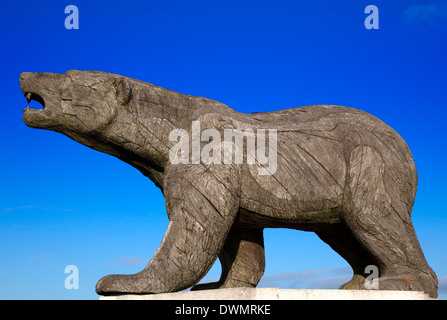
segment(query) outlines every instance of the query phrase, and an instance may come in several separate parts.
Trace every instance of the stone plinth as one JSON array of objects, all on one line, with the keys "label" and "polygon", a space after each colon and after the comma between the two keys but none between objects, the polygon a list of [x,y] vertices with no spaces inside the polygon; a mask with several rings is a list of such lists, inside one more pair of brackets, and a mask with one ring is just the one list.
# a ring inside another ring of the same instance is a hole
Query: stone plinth
[{"label": "stone plinth", "polygon": [[101,296],[99,300],[426,300],[431,299],[424,292],[414,291],[369,290],[341,290],[299,289],[260,288],[259,288],[229,288],[225,289],[207,290],[156,294],[133,295]]}]

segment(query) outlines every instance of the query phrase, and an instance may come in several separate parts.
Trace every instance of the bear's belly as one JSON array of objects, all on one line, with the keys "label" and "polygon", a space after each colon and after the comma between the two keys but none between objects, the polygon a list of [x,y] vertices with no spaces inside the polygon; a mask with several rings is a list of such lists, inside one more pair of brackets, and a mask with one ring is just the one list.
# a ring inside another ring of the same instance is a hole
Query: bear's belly
[{"label": "bear's belly", "polygon": [[340,207],[334,207],[334,208],[321,211],[295,213],[291,214],[278,211],[270,214],[265,214],[251,211],[241,207],[235,222],[234,227],[239,228],[284,228],[297,229],[307,231],[317,231],[322,230],[328,226],[333,224],[337,224],[341,222],[340,215]]}]

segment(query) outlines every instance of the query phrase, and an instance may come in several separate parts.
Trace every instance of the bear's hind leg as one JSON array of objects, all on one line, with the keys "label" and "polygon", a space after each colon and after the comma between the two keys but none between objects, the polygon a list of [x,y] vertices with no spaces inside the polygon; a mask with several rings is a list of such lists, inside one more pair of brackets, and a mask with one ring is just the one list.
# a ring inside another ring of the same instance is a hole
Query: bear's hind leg
[{"label": "bear's hind leg", "polygon": [[386,164],[379,152],[369,146],[359,146],[352,151],[348,175],[348,185],[345,191],[344,207],[342,213],[342,218],[356,240],[371,257],[379,271],[379,289],[388,290],[411,290],[424,291],[432,297],[437,297],[437,278],[432,269],[428,266],[417,238],[410,217],[414,195],[413,187],[405,174],[405,168],[399,167],[399,164]]},{"label": "bear's hind leg", "polygon": [[264,272],[265,266],[265,262],[263,238],[263,229],[232,229],[229,234],[226,240],[223,248],[219,255],[219,259],[222,267],[222,274],[220,280],[214,283],[198,284],[190,290],[201,290],[221,288],[244,287],[256,287]]}]

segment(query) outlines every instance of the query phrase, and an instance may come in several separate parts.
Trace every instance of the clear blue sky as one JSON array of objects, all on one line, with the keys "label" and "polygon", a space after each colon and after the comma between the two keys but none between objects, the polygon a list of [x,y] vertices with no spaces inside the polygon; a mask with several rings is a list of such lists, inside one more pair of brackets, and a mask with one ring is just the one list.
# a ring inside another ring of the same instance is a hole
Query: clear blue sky
[{"label": "clear blue sky", "polygon": [[[269,111],[312,104],[332,104],[356,107],[381,118],[403,136],[413,153],[419,176],[419,185],[412,218],[426,258],[440,279],[440,298],[447,298],[447,245],[446,172],[447,44],[447,1],[396,1],[269,0],[265,1],[230,0],[208,1],[189,0],[125,1],[9,1],[2,4],[0,14],[1,75],[0,92],[2,99],[0,135],[0,299],[98,299],[93,287],[99,278],[109,273],[133,273],[142,269],[158,247],[168,223],[162,193],[135,169],[113,157],[92,150],[54,132],[27,128],[20,117],[26,104],[19,85],[19,73],[26,71],[65,72],[70,69],[107,71],[142,80],[183,93],[207,97],[220,101],[241,112]],[[312,233],[289,230],[265,230],[267,267],[261,285],[288,288],[336,288],[348,280],[350,273],[348,264]],[[78,31],[64,29],[65,5],[78,5],[80,22]],[[379,9],[379,30],[366,30],[364,7],[374,3]],[[76,265],[79,270],[79,290],[67,290],[64,286],[66,265]],[[206,278],[218,278],[221,270],[217,263]]]}]

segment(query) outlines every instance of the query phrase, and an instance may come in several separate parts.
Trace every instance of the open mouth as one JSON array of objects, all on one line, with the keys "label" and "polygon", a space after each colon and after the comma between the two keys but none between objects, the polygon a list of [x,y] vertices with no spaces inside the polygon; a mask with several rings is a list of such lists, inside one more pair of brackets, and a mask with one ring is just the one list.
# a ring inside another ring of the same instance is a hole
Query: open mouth
[{"label": "open mouth", "polygon": [[56,117],[55,113],[52,109],[60,99],[60,95],[57,88],[59,88],[61,75],[52,73],[40,73],[24,72],[20,74],[19,82],[21,90],[27,101],[27,107],[23,109],[23,113],[22,117],[24,122],[28,127],[42,129],[48,129],[55,125],[56,121]]},{"label": "open mouth", "polygon": [[[27,106],[24,110],[24,112],[28,110],[41,110],[45,109],[45,102],[44,100],[39,94],[31,92],[25,92],[24,94],[27,100]],[[33,101],[38,102],[36,103],[32,103]],[[30,106],[31,104],[31,108]]]}]

